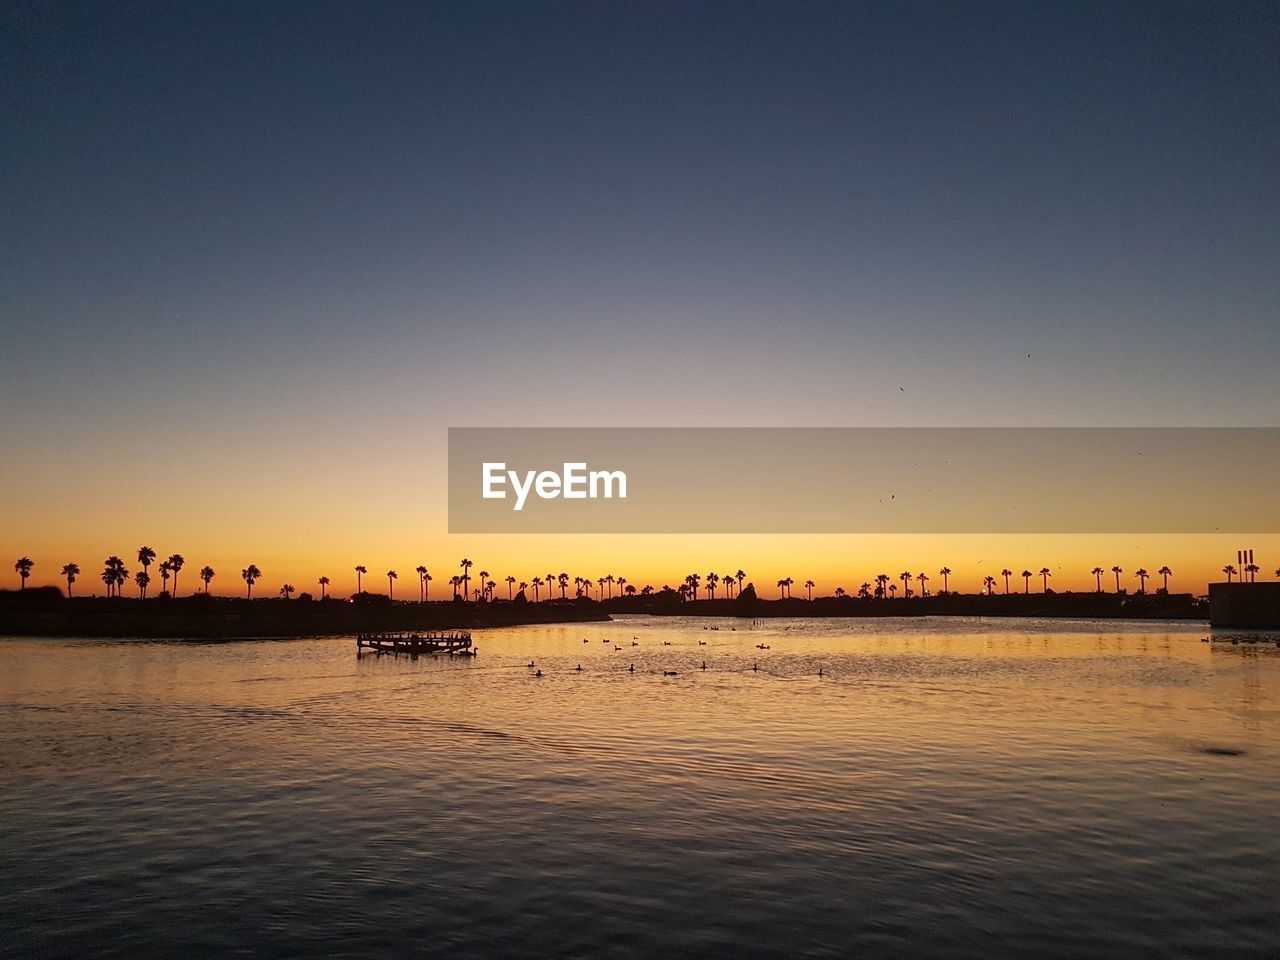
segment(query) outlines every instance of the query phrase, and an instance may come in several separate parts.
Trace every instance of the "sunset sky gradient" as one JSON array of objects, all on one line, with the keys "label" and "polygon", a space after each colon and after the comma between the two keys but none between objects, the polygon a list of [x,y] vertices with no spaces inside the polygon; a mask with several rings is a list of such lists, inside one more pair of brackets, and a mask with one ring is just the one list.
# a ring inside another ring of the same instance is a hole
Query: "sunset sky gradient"
[{"label": "sunset sky gradient", "polygon": [[[759,585],[787,576],[852,590],[876,574],[952,566],[963,590],[1003,567],[1053,567],[1057,588],[1092,586],[1091,566],[1173,566],[1179,587],[1199,591],[1241,545],[1254,547],[1268,579],[1280,561],[1279,537],[448,537],[444,518],[447,426],[1278,425],[1280,341],[1280,13],[1274,4],[562,4],[12,4],[0,12],[3,136],[0,140],[0,483],[0,587],[18,585],[11,559],[35,558],[34,583],[56,583],[62,563],[77,560],[90,584],[107,553],[132,558],[141,543],[219,569],[214,591],[239,592],[238,569],[256,562],[265,588],[331,576],[340,595],[355,562],[379,573],[428,565],[441,593],[463,555],[500,576],[558,572],[674,584],[687,572],[747,570]],[[1112,497],[1156,497],[1159,490],[1117,490]]]}]

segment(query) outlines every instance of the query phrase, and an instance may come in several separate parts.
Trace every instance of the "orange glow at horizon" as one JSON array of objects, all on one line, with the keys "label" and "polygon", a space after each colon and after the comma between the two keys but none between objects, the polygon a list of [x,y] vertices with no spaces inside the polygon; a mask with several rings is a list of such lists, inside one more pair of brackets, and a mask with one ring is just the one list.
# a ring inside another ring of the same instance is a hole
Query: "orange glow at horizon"
[{"label": "orange glow at horizon", "polygon": [[[802,596],[804,581],[815,580],[815,595],[830,595],[838,585],[851,594],[878,574],[926,573],[930,592],[942,590],[941,567],[949,567],[951,590],[977,594],[986,575],[998,578],[997,592],[1004,591],[1003,569],[1012,570],[1011,589],[1023,590],[1022,569],[1032,570],[1031,591],[1041,590],[1040,568],[1051,568],[1051,590],[1095,590],[1094,566],[1103,567],[1102,589],[1115,590],[1111,566],[1122,566],[1121,587],[1132,593],[1139,587],[1134,572],[1141,567],[1152,574],[1147,590],[1159,588],[1158,568],[1171,567],[1170,591],[1204,594],[1207,582],[1223,580],[1222,566],[1236,563],[1236,549],[1252,548],[1260,568],[1257,579],[1273,579],[1280,560],[1280,536],[1060,535],[925,536],[783,535],[757,536],[556,535],[538,536],[415,536],[382,525],[359,537],[343,523],[331,528],[326,519],[305,530],[291,523],[241,538],[236,531],[187,528],[171,536],[72,536],[70,530],[19,531],[5,538],[0,588],[20,586],[13,564],[22,555],[36,561],[28,586],[66,586],[59,573],[64,563],[76,562],[82,570],[73,591],[78,595],[102,594],[99,572],[104,558],[113,554],[123,558],[131,574],[138,571],[137,548],[144,543],[157,551],[150,594],[160,592],[159,561],[176,552],[186,558],[179,582],[183,596],[201,587],[196,573],[206,564],[218,571],[210,591],[219,595],[243,595],[242,568],[252,562],[264,571],[254,596],[272,596],[284,582],[316,594],[318,577],[330,577],[329,594],[342,597],[356,591],[355,565],[365,564],[364,588],[385,593],[388,570],[397,570],[396,596],[407,600],[419,596],[415,566],[425,565],[431,574],[430,595],[434,600],[450,597],[449,577],[459,573],[461,557],[472,559],[472,588],[481,569],[491,572],[499,598],[507,596],[506,576],[529,582],[550,572],[599,579],[613,574],[638,588],[677,586],[688,573],[730,575],[742,568],[763,598],[777,597],[777,580],[792,577],[795,596]],[[137,593],[131,582],[123,595]]]}]

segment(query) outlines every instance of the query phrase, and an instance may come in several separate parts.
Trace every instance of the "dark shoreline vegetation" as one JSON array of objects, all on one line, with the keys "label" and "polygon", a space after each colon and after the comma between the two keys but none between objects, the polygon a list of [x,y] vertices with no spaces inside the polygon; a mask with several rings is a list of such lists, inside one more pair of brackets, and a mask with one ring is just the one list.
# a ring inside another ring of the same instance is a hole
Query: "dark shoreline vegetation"
[{"label": "dark shoreline vegetation", "polygon": [[895,599],[840,597],[762,600],[747,591],[733,599],[687,601],[675,592],[597,600],[586,598],[531,603],[522,599],[474,601],[394,601],[385,595],[362,593],[349,600],[245,599],[197,594],[179,598],[67,598],[57,588],[47,587],[0,592],[0,635],[112,638],[168,638],[219,639],[324,636],[376,631],[495,627],[549,623],[600,622],[615,614],[757,618],[798,617],[837,618],[941,616],[986,617],[1043,617],[1097,619],[1206,619],[1208,605],[1188,594],[1055,593],[978,595],[953,593]]}]

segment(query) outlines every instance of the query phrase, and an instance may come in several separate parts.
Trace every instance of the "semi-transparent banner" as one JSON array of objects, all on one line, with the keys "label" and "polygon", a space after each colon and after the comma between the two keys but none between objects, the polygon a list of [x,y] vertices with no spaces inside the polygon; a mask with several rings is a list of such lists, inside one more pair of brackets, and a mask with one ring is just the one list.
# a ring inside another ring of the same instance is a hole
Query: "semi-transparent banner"
[{"label": "semi-transparent banner", "polygon": [[449,428],[449,530],[456,533],[1280,533],[1280,428]]}]

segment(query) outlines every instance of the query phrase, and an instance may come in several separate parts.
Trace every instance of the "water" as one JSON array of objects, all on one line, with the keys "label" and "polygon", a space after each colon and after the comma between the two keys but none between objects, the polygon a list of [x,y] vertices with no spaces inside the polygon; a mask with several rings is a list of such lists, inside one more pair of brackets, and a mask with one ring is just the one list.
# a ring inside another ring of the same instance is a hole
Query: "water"
[{"label": "water", "polygon": [[1280,647],[1200,643],[1204,626],[1142,623],[922,620],[746,622],[640,618],[612,623],[478,632],[478,659],[356,657],[352,639],[220,644],[0,639],[0,954],[11,956],[336,956],[436,952],[465,957],[893,957],[1277,956],[1280,924],[1273,882],[1280,873]]}]

